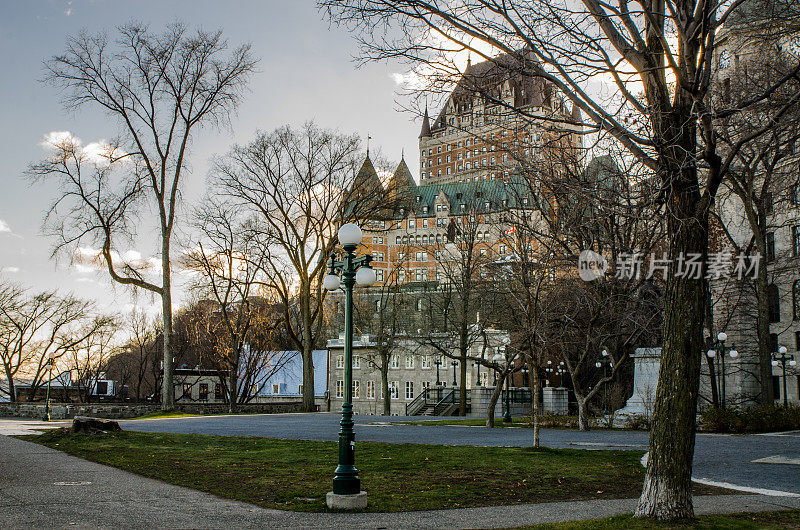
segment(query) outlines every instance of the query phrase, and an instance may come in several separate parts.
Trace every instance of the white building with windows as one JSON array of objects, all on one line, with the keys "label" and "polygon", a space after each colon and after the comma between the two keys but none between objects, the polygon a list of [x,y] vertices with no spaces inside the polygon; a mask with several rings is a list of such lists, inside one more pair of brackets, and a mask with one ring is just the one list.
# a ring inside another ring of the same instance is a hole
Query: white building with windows
[{"label": "white building with windows", "polygon": [[[396,339],[394,348],[389,358],[388,379],[391,415],[405,415],[407,406],[425,390],[437,386],[451,389],[459,378],[458,361],[444,355],[431,344],[431,337],[409,335]],[[377,353],[375,338],[370,335],[354,336],[353,345],[353,413],[382,415],[384,395],[381,382],[380,357]],[[338,338],[328,341],[328,385],[332,412],[340,412],[345,395],[344,376],[345,370],[344,337],[341,333]],[[506,331],[487,329],[485,333],[487,344],[485,350],[482,337],[475,341],[470,348],[469,357],[491,359],[509,337]],[[468,360],[466,384],[467,390],[480,386],[493,385],[495,375],[478,362]]]}]

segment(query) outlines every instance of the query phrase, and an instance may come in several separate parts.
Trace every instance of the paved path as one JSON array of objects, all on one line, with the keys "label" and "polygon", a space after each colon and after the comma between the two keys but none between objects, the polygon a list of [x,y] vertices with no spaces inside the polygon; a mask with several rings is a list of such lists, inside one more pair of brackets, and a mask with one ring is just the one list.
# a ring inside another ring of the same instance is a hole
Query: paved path
[{"label": "paved path", "polygon": [[[800,464],[752,462],[773,456],[769,461],[796,461],[800,456],[800,432],[782,434],[760,435],[727,435],[701,434],[697,436],[694,464],[694,478],[703,480],[759,489],[774,490],[800,494]],[[132,420],[120,423],[124,429],[154,432],[172,432],[337,441],[340,415],[331,413],[318,414],[244,415],[195,417],[172,419]],[[527,446],[531,444],[532,430],[520,428],[487,429],[480,427],[444,426],[390,425],[384,416],[355,416],[357,441],[488,446]],[[571,430],[542,429],[541,442],[544,446],[564,448],[615,449],[647,450],[648,434],[644,432],[595,430],[586,432]],[[392,417],[392,421],[402,421],[409,418]]]},{"label": "paved path", "polygon": [[[602,517],[633,511],[636,501],[632,499],[574,502],[383,514],[379,513],[345,514],[291,512],[267,509],[168,484],[83,460],[45,447],[0,435],[0,528],[231,528],[280,527],[303,528],[475,528],[512,527],[538,523],[576,520]],[[695,497],[695,509],[698,514],[749,511],[768,511],[800,507],[800,499],[743,495]]]}]

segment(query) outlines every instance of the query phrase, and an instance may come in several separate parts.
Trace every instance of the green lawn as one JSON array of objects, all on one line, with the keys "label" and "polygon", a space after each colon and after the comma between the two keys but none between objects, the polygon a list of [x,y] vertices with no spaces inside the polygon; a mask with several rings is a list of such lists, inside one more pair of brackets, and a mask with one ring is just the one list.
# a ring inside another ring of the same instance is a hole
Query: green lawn
[{"label": "green lawn", "polygon": [[[363,442],[356,445],[356,464],[360,471],[363,489],[369,492],[369,511],[402,511],[589,499],[638,497],[644,475],[639,451],[595,451],[568,449],[497,448],[374,443]],[[329,491],[337,459],[337,443],[331,442],[298,441],[201,435],[122,432],[99,435],[73,435],[50,431],[40,435],[30,435],[23,438],[84,458],[176,484],[267,507],[306,511],[324,511],[324,494]]]},{"label": "green lawn", "polygon": [[785,511],[735,514],[727,515],[700,516],[694,521],[662,523],[646,520],[634,519],[630,514],[601,519],[565,523],[537,525],[528,528],[540,530],[596,530],[615,529],[638,530],[685,529],[719,530],[734,529],[795,529],[800,528],[800,510],[789,510]]}]

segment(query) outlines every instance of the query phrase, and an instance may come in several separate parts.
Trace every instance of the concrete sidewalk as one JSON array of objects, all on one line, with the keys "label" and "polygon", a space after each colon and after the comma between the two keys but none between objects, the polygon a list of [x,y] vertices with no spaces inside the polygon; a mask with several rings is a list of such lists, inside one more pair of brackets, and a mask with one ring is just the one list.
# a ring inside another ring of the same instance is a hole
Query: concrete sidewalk
[{"label": "concrete sidewalk", "polygon": [[[223,527],[358,528],[478,528],[511,527],[540,523],[597,518],[633,511],[635,499],[570,502],[418,512],[345,514],[291,512],[261,508],[172,485],[83,460],[39,445],[0,435],[0,528],[62,527],[79,528],[215,528]],[[751,511],[768,511],[800,507],[800,499],[751,495],[695,497],[695,506],[697,514]]]}]

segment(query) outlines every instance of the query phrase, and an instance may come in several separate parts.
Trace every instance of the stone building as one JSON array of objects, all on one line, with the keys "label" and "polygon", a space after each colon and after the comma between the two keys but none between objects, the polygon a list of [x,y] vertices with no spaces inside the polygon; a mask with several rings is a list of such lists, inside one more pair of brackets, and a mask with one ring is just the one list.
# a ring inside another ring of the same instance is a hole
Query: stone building
[{"label": "stone building", "polygon": [[[407,408],[425,389],[452,388],[457,374],[458,362],[442,354],[429,344],[435,337],[416,335],[404,335],[396,340],[396,346],[389,359],[388,374],[388,388],[392,415],[406,415]],[[380,358],[377,354],[375,337],[370,335],[354,336],[353,347],[353,411],[357,414],[382,414],[384,394],[381,381]],[[344,338],[341,334],[338,339],[328,340],[328,386],[331,403],[331,411],[340,411],[344,396]],[[481,338],[470,345],[469,357],[480,357],[482,352],[488,360],[493,356],[509,337],[506,331],[488,329],[486,333],[486,349]],[[494,385],[494,374],[478,363],[468,361],[466,390]]]},{"label": "stone building", "polygon": [[[755,244],[753,252],[766,262],[767,276],[766,292],[769,317],[770,351],[775,352],[783,345],[800,361],[800,238],[800,176],[798,169],[800,154],[797,143],[788,139],[785,143],[777,142],[762,152],[776,161],[769,174],[757,172],[753,179],[753,197],[763,205],[760,223],[764,231],[764,249],[760,251],[747,217],[747,207],[737,195],[720,190],[716,207],[734,244],[726,241],[720,230],[713,252],[735,252],[735,246],[743,250]],[[719,88],[717,97],[721,106],[731,106],[750,87],[771,83],[770,77],[777,79],[779,64],[800,62],[800,5],[791,0],[747,0],[732,13],[716,37],[715,76]],[[728,335],[727,346],[739,352],[736,358],[726,357],[725,378],[726,400],[729,405],[744,405],[757,401],[760,391],[756,285],[754,279],[720,278],[711,283],[715,333],[723,331]],[[787,392],[789,400],[797,402],[800,388],[800,372],[793,366],[787,373]],[[771,384],[776,402],[783,402],[783,369],[773,366]],[[708,402],[711,394],[711,363],[704,361],[701,379],[701,394]],[[764,120],[771,109],[752,107],[746,118],[755,125]],[[747,166],[750,154],[744,153],[737,161],[733,171],[746,171],[754,167],[760,170],[763,166]],[[718,357],[712,369],[716,372],[717,388],[722,388],[722,366]],[[796,129],[792,126],[786,133],[796,135]],[[794,32],[785,32],[793,26]]]}]

